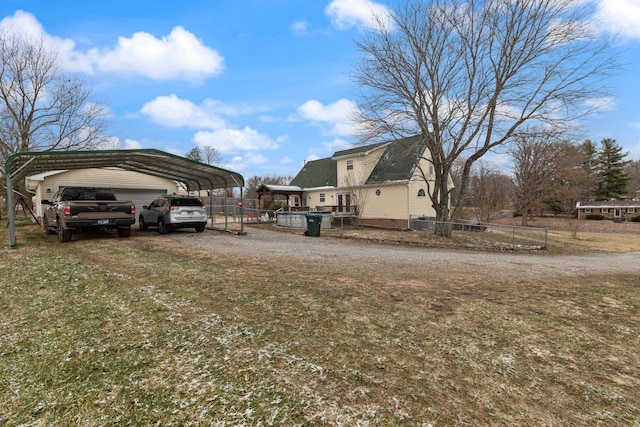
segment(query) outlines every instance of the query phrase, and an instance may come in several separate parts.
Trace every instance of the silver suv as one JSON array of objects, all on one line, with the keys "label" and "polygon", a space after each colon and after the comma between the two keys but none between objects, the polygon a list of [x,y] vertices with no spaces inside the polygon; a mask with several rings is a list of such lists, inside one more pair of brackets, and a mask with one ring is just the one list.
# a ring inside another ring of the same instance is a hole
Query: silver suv
[{"label": "silver suv", "polygon": [[202,202],[196,197],[190,196],[167,195],[157,198],[149,205],[144,205],[139,217],[139,226],[141,230],[145,230],[150,226],[156,226],[160,234],[164,234],[168,233],[170,229],[185,228],[194,228],[198,232],[203,232],[207,223],[207,218],[206,209]]}]

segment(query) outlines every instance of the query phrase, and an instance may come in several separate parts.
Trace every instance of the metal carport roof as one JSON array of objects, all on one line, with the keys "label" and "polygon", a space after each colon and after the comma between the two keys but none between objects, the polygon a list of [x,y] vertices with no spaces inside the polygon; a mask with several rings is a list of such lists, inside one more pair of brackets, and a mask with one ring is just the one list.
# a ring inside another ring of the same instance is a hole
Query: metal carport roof
[{"label": "metal carport roof", "polygon": [[237,173],[213,166],[194,161],[155,149],[134,149],[130,150],[105,150],[20,152],[12,155],[5,162],[4,172],[7,182],[11,247],[15,246],[15,226],[13,194],[12,187],[18,182],[29,176],[48,171],[87,168],[115,167],[170,179],[183,183],[189,191],[233,188],[238,187],[242,189],[244,182],[243,176]]}]

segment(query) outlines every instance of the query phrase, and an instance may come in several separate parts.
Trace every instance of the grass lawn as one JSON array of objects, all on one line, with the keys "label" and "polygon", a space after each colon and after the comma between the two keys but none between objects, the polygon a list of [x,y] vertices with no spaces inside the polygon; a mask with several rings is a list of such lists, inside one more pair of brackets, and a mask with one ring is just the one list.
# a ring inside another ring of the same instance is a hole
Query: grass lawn
[{"label": "grass lawn", "polygon": [[640,425],[640,276],[529,278],[476,279],[472,272],[459,271],[433,276],[428,272],[398,273],[372,270],[371,275],[333,273],[296,260],[288,265],[268,265],[255,259],[187,249],[164,237],[150,234],[125,238],[84,239],[62,245],[44,235],[37,226],[18,224],[18,248],[7,249],[8,229],[0,233],[0,426],[51,425],[113,426],[132,425],[288,425],[398,425],[415,426],[490,425]]}]

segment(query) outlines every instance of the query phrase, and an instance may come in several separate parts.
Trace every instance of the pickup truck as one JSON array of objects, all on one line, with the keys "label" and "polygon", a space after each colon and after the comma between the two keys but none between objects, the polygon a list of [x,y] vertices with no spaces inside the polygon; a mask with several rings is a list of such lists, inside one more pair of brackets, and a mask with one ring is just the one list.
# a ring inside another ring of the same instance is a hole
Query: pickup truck
[{"label": "pickup truck", "polygon": [[65,187],[56,192],[52,200],[42,200],[42,204],[45,205],[42,223],[45,233],[50,234],[57,233],[59,242],[67,242],[71,240],[72,232],[80,232],[90,230],[111,230],[116,229],[119,237],[130,237],[130,228],[135,222],[135,205],[130,201],[117,201],[115,196],[111,189],[82,187]]}]

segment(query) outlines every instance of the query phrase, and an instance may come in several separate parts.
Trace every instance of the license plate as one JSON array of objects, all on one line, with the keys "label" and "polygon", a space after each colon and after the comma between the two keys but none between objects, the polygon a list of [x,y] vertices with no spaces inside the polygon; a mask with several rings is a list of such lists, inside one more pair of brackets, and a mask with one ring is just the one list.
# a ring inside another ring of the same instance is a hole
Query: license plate
[{"label": "license plate", "polygon": [[97,224],[100,225],[107,225],[111,222],[107,219],[100,219],[102,220],[97,220]]}]

